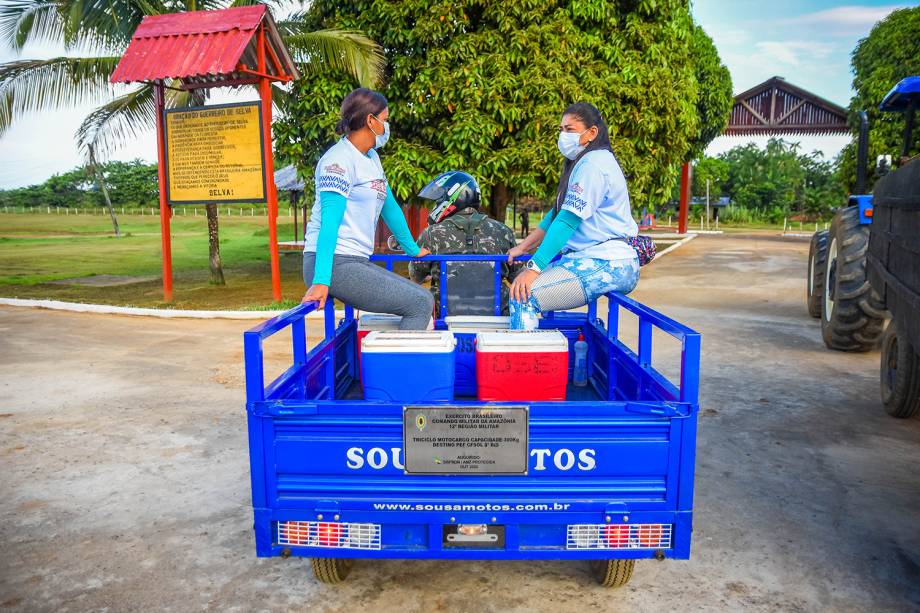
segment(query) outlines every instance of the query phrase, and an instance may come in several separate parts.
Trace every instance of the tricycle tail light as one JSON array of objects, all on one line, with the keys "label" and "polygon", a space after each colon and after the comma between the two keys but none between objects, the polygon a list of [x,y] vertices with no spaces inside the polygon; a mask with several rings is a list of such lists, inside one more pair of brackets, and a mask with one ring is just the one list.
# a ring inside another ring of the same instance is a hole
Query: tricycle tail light
[{"label": "tricycle tail light", "polygon": [[329,548],[376,550],[381,549],[381,528],[380,524],[339,522],[291,521],[278,521],[277,526],[277,544],[284,546],[295,546]]},{"label": "tricycle tail light", "polygon": [[575,524],[567,526],[566,549],[618,550],[635,549],[667,549],[672,547],[672,524]]}]

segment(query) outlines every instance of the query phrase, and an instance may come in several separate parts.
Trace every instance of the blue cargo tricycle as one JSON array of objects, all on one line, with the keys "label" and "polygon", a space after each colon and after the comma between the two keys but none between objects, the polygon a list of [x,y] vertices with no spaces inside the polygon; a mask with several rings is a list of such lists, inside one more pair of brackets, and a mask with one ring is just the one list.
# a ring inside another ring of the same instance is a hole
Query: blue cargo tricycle
[{"label": "blue cargo tricycle", "polygon": [[[324,339],[308,347],[305,317],[316,309],[315,303],[302,304],[244,333],[247,407],[256,548],[257,556],[310,556],[317,579],[331,584],[344,580],[356,558],[483,560],[588,560],[602,586],[621,586],[630,579],[636,559],[689,559],[699,388],[700,334],[627,297],[610,293],[606,323],[597,317],[597,303],[589,304],[586,312],[546,313],[540,327],[560,330],[573,346],[581,332],[588,344],[588,386],[569,385],[565,402],[486,403],[458,392],[454,401],[411,405],[363,399],[357,357],[357,322],[349,305],[338,323],[332,299],[324,307]],[[502,441],[470,457],[500,455],[501,475],[479,466],[472,475],[462,463],[444,463],[444,468],[408,470],[425,462],[411,434],[439,415],[467,424],[499,423]],[[263,373],[263,340],[287,328],[292,334],[293,364],[266,386]],[[652,366],[653,332],[656,328],[680,342],[680,379],[674,384]],[[446,327],[448,261],[492,262],[497,290],[505,256],[449,256],[426,257],[440,263],[441,306],[436,328]],[[639,322],[635,352],[618,337],[621,311],[630,311]],[[470,361],[474,343],[458,339],[455,359]],[[390,268],[408,256],[373,256]],[[495,311],[498,315],[500,293],[496,291]],[[406,371],[406,378],[424,375]]]}]

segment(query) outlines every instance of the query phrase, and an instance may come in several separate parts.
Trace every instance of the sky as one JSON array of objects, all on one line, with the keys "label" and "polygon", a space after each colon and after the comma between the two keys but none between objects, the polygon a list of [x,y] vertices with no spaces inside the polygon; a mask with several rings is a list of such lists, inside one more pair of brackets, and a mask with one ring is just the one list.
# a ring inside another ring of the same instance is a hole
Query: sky
[{"label": "sky", "polygon": [[[850,54],[858,41],[869,33],[873,24],[895,9],[916,4],[866,1],[854,4],[817,0],[693,0],[693,15],[713,39],[723,61],[731,71],[734,93],[739,93],[774,76],[782,76],[788,81],[842,106],[847,106],[851,95]],[[0,139],[0,189],[40,183],[53,174],[68,171],[82,162],[73,137],[82,120],[95,106],[87,105],[21,118]],[[112,155],[116,159],[129,160],[138,158],[153,162],[156,150],[154,134],[150,129]],[[800,142],[803,152],[822,151],[826,157],[833,157],[849,141],[848,137],[799,137],[787,139]],[[0,46],[0,63],[21,59],[44,59],[62,55],[62,49],[46,44],[30,44],[19,54]],[[766,137],[718,137],[706,152],[713,156],[745,142],[765,143]],[[254,88],[252,94],[234,99],[256,99]],[[230,98],[218,96],[211,99],[216,103]]]}]

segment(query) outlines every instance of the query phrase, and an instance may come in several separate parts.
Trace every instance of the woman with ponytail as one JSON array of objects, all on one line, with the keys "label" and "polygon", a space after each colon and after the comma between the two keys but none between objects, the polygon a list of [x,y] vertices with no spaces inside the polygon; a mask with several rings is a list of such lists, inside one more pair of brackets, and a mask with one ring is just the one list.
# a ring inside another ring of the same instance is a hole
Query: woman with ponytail
[{"label": "woman with ponytail", "polygon": [[373,250],[378,216],[382,218],[407,254],[416,257],[428,256],[429,250],[419,248],[412,236],[404,216],[388,184],[376,149],[383,147],[389,137],[388,104],[383,94],[361,87],[348,94],[341,104],[341,117],[335,131],[344,137],[326,151],[316,166],[315,177],[316,196],[305,238],[303,274],[307,290],[302,301],[317,301],[321,309],[330,295],[361,310],[401,315],[400,330],[427,329],[433,310],[433,298],[428,291],[406,279],[368,262]]},{"label": "woman with ponytail", "polygon": [[[558,148],[565,159],[553,209],[530,235],[509,252],[509,262],[536,248],[534,256],[512,284],[509,303],[512,329],[532,330],[538,326],[537,314],[541,312],[577,308],[611,291],[629,293],[636,286],[639,276],[639,262],[636,251],[630,243],[638,235],[638,227],[632,216],[625,177],[612,151],[607,125],[597,108],[587,103],[576,103],[566,109],[561,120]],[[551,262],[560,252],[562,256],[557,262]]]}]

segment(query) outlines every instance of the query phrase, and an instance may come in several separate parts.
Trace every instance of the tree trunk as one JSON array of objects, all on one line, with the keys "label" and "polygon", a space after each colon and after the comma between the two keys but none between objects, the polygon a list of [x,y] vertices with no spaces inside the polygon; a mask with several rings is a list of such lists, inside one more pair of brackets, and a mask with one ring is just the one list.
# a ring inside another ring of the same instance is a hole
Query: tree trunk
[{"label": "tree trunk", "polygon": [[507,185],[501,183],[493,186],[491,193],[489,209],[489,214],[495,219],[505,224],[507,209],[507,204],[509,200],[509,195]]},{"label": "tree trunk", "polygon": [[109,195],[108,191],[103,179],[102,174],[96,162],[93,147],[89,146],[89,152],[90,162],[97,185],[103,195],[113,226],[116,238],[120,237],[120,229]]},{"label": "tree trunk", "polygon": [[209,246],[209,259],[210,283],[216,285],[225,285],[219,249],[219,238],[218,215],[217,205],[209,202],[206,206]]}]

